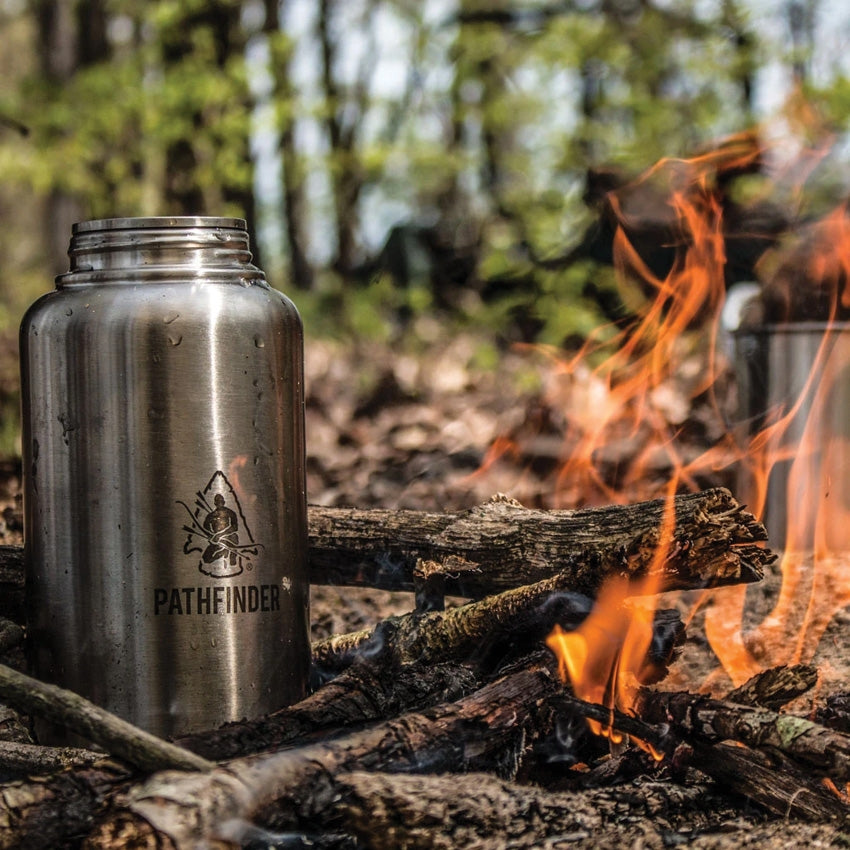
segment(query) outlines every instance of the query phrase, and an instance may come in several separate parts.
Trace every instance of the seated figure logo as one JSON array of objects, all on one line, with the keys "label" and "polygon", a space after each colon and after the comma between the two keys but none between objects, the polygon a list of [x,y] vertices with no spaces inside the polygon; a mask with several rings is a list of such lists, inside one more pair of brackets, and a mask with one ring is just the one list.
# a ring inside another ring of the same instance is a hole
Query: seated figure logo
[{"label": "seated figure logo", "polygon": [[176,502],[185,508],[189,516],[189,522],[182,528],[188,535],[183,547],[184,554],[200,553],[198,568],[203,574],[217,578],[228,578],[240,575],[244,570],[253,570],[253,559],[258,555],[262,545],[255,542],[234,489],[223,472],[217,471],[202,491],[198,490],[193,507],[182,501]]}]

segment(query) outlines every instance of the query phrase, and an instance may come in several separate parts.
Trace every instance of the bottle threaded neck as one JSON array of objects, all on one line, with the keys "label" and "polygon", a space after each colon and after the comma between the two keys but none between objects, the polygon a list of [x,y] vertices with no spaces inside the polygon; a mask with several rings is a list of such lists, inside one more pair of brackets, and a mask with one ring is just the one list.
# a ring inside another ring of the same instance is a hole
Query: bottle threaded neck
[{"label": "bottle threaded neck", "polygon": [[138,273],[150,279],[174,270],[197,273],[230,270],[258,271],[251,263],[252,257],[246,223],[243,219],[218,217],[163,217],[102,219],[80,222],[73,225],[69,249],[70,271],[56,279],[60,285],[112,281],[126,271],[131,277]]}]

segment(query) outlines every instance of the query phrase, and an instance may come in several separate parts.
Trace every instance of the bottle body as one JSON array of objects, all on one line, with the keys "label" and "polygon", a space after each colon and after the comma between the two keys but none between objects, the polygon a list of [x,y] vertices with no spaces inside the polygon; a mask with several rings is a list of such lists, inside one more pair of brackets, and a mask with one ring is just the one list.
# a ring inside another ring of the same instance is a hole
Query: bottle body
[{"label": "bottle body", "polygon": [[21,328],[25,513],[30,654],[34,674],[69,688],[150,731],[167,737],[274,710],[306,695],[309,658],[303,410],[303,336],[297,311],[244,257],[247,235],[229,219],[130,219],[88,223],[73,238],[90,243],[54,291],[33,305]]}]

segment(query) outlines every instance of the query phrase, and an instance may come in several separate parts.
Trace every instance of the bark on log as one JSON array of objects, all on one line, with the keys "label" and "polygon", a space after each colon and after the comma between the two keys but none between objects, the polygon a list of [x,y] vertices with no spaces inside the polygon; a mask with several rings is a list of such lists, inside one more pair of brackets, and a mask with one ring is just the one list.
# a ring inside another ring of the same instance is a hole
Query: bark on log
[{"label": "bark on log", "polygon": [[517,785],[481,773],[459,776],[411,776],[355,772],[336,777],[338,797],[332,804],[327,817],[343,819],[344,826],[372,850],[453,850],[475,846],[476,850],[495,850],[575,846],[579,841],[595,847],[663,846],[662,834],[656,834],[657,842],[646,841],[647,835],[631,834],[636,820],[648,818],[651,831],[664,832],[657,822],[660,815],[666,824],[676,813],[698,812],[713,803],[721,811],[724,803],[705,783],[683,786],[647,781],[632,789],[606,789],[558,794],[537,787]]},{"label": "bark on log", "polygon": [[[575,628],[591,610],[593,600],[576,592],[576,574],[568,571],[531,585],[520,587],[446,611],[434,611],[422,614],[414,613],[386,619],[373,628],[313,642],[313,664],[320,670],[331,673],[345,669],[359,657],[386,656],[397,666],[413,662],[424,663],[473,661],[486,669],[507,653],[525,654],[544,640],[556,624]],[[662,668],[672,657],[674,648],[685,629],[676,616],[675,622],[664,622],[666,633],[658,644],[667,651],[667,656],[656,659]],[[657,617],[668,618],[672,612],[662,611]]]},{"label": "bark on log", "polygon": [[[88,850],[170,845],[179,850],[198,847],[198,841],[240,841],[253,820],[263,814],[275,829],[293,825],[293,817],[307,817],[335,793],[333,775],[352,770],[390,770],[402,772],[475,770],[490,769],[505,777],[513,776],[528,733],[547,710],[547,701],[562,689],[548,669],[538,668],[509,675],[461,700],[418,714],[409,714],[358,733],[328,742],[273,754],[235,760],[208,773],[186,774],[167,772],[155,775],[146,783],[129,791],[124,802],[93,833],[86,845]],[[151,838],[161,844],[143,844]]]},{"label": "bark on log", "polygon": [[103,753],[85,749],[68,747],[56,748],[27,743],[3,741],[0,745],[0,775],[31,776],[52,774],[67,768],[87,766],[103,758]]},{"label": "bark on log", "polygon": [[[663,500],[572,511],[543,511],[527,509],[511,498],[497,496],[480,506],[454,515],[409,511],[311,508],[309,525],[311,582],[318,584],[352,584],[414,591],[414,571],[419,560],[440,562],[452,557],[462,558],[467,565],[463,572],[446,580],[446,592],[474,598],[538,581],[569,569],[575,574],[574,589],[591,595],[608,573],[637,577],[647,572],[658,547],[665,504]],[[676,526],[668,559],[663,566],[664,589],[689,589],[758,580],[775,556],[755,543],[766,540],[765,528],[738,504],[727,489],[714,489],[675,497]],[[479,572],[470,571],[468,565],[477,565]]]},{"label": "bark on log", "polygon": [[817,682],[819,674],[816,666],[805,664],[789,666],[781,666],[767,669],[757,674],[740,686],[726,694],[724,700],[742,705],[757,706],[777,711],[785,705],[813,688]]},{"label": "bark on log", "polygon": [[473,691],[479,684],[477,677],[467,668],[455,664],[411,665],[400,669],[386,668],[379,669],[366,664],[354,666],[297,704],[263,718],[228,724],[220,728],[185,736],[175,741],[182,747],[210,760],[222,760],[282,747],[319,735],[338,734],[344,729],[351,732],[368,722],[384,719],[446,701],[454,701]]},{"label": "bark on log", "polygon": [[0,786],[0,850],[51,850],[67,846],[67,842],[74,837],[79,839],[88,834],[106,798],[124,786],[130,775],[125,767],[104,759],[90,767],[80,770],[66,771],[43,778]]},{"label": "bark on log", "polygon": [[779,754],[803,768],[815,771],[814,776],[825,776],[839,782],[850,782],[850,736],[804,718],[722,701],[691,693],[664,693],[646,690],[641,692],[635,710],[643,720],[649,723],[664,723],[690,741],[706,743],[717,743],[728,740],[737,741],[753,749]]},{"label": "bark on log", "polygon": [[[314,584],[335,584],[415,591],[423,580],[415,575],[418,562],[463,563],[465,569],[445,575],[445,592],[475,598],[535,582],[567,570],[574,574],[574,589],[591,595],[607,575],[640,576],[648,571],[659,543],[665,501],[661,500],[573,511],[543,511],[527,509],[508,497],[495,497],[482,505],[461,513],[347,509],[312,506],[308,509],[310,582]],[[668,557],[663,566],[663,589],[691,589],[759,580],[775,555],[757,544],[766,540],[765,528],[740,506],[726,489],[714,489],[675,497],[676,525]],[[23,553],[20,547],[0,546],[0,616],[23,622]]]}]

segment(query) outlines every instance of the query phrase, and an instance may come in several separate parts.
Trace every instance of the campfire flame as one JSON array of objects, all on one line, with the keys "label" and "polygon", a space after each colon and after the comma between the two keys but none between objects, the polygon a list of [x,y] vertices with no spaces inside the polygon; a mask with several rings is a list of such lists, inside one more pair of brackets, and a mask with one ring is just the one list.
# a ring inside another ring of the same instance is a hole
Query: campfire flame
[{"label": "campfire flame", "polygon": [[[838,320],[850,319],[850,213],[844,204],[805,232],[807,263],[793,272],[806,280],[806,296],[829,305],[826,328],[814,354],[812,368],[797,398],[766,415],[763,427],[743,441],[728,428],[709,451],[697,457],[685,457],[669,414],[671,381],[691,372],[689,399],[708,399],[721,423],[727,417],[714,395],[730,372],[719,342],[721,312],[725,298],[726,237],[720,181],[724,174],[753,167],[764,154],[755,134],[741,134],[709,154],[691,160],[663,160],[633,186],[613,193],[608,200],[619,224],[614,241],[615,266],[625,299],[636,309],[637,319],[626,330],[600,329],[575,356],[549,352],[566,421],[563,460],[554,483],[557,507],[571,507],[596,503],[619,503],[658,496],[660,471],[668,472],[664,488],[669,500],[676,491],[699,489],[706,475],[738,463],[752,483],[739,497],[761,519],[768,503],[770,474],[780,464],[788,464],[788,524],[781,567],[782,585],[774,610],[760,624],[745,630],[745,587],[708,591],[694,606],[704,608],[706,635],[727,676],[736,686],[766,667],[811,660],[823,634],[836,612],[850,603],[850,479],[842,473],[850,448],[839,418],[850,415],[850,343],[842,344]],[[651,574],[642,588],[615,580],[601,589],[596,606],[582,625],[570,633],[557,626],[546,642],[558,658],[561,675],[583,699],[628,712],[640,683],[647,678],[646,653],[652,633],[652,608],[626,604],[629,597],[656,593]],[[676,216],[675,259],[667,276],[656,276],[629,237],[634,211],[631,189],[649,183],[661,188]],[[772,275],[777,291],[764,291],[764,301],[773,312],[762,320],[771,325],[794,319],[794,290],[782,291],[782,274]],[[631,461],[617,472],[615,485],[605,467],[606,446],[631,439],[637,446]],[[675,532],[671,510],[659,535],[657,559],[666,559]],[[486,465],[506,455],[521,455],[517,442],[504,437],[492,447]],[[805,171],[823,154],[808,147]],[[612,728],[597,724],[594,731],[615,738]],[[696,368],[694,351],[707,352]]]},{"label": "campfire flame", "polygon": [[[626,602],[630,598],[645,596],[651,600],[659,590],[664,563],[672,547],[675,524],[674,502],[675,486],[671,485],[668,491],[657,547],[646,576],[632,582],[618,576],[602,585],[593,610],[578,628],[569,632],[556,625],[545,643],[558,659],[560,677],[571,684],[576,697],[611,708],[611,721],[607,725],[588,719],[591,729],[597,734],[609,737],[614,744],[620,743],[622,735],[614,730],[613,713],[615,708],[626,711],[631,710],[639,687],[656,679],[658,670],[647,655],[653,638],[654,606]],[[637,742],[657,759],[662,757],[647,743]]]}]

